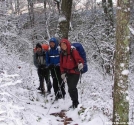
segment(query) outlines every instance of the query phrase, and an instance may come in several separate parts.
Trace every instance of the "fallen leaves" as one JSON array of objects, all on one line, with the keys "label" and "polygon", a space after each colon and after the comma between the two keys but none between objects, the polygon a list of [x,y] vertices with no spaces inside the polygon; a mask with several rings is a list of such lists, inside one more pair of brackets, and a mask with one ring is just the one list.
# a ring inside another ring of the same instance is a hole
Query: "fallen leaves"
[{"label": "fallen leaves", "polygon": [[[67,125],[71,123],[73,120],[72,118],[66,116],[66,114],[67,110],[61,110],[60,112],[54,113],[49,114],[52,115],[56,117],[60,117],[62,119],[60,120],[56,120],[64,123],[63,124],[63,125]],[[77,125],[79,124],[75,124],[73,125]]]}]

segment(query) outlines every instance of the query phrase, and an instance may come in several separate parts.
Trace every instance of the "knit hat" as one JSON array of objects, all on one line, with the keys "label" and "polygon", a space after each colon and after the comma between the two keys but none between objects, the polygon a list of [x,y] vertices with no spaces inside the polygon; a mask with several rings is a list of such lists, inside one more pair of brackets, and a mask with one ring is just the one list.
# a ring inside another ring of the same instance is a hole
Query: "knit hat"
[{"label": "knit hat", "polygon": [[39,48],[43,49],[42,48],[42,47],[40,43],[37,43],[36,45],[36,49]]}]

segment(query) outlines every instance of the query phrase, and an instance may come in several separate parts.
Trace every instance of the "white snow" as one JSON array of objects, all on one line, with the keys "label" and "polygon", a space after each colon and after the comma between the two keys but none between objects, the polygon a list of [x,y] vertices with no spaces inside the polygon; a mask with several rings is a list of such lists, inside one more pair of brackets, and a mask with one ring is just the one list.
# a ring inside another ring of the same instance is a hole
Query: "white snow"
[{"label": "white snow", "polygon": [[58,21],[59,23],[63,21],[66,21],[66,18],[63,16],[61,16]]},{"label": "white snow", "polygon": [[120,73],[123,75],[128,75],[129,74],[129,70],[124,70]]},{"label": "white snow", "polygon": [[130,32],[134,35],[134,30],[130,25],[129,28]]},{"label": "white snow", "polygon": [[124,67],[124,63],[121,63],[120,66],[123,67]]},{"label": "white snow", "polygon": [[[34,82],[28,84],[27,88],[22,86],[26,84],[21,80],[20,81],[20,77],[18,74],[8,75],[4,70],[4,72],[0,74],[0,98],[1,96],[0,105],[0,116],[1,114],[0,123],[2,125],[63,125],[64,118],[60,118],[59,116],[54,116],[50,114],[54,113],[58,113],[62,110],[68,110],[68,109],[72,102],[68,93],[68,89],[66,84],[66,95],[65,100],[61,99],[57,101],[55,101],[53,105],[52,103],[55,97],[54,93],[52,88],[52,93],[49,95],[44,97],[43,95],[39,94],[37,90],[35,89],[38,87],[39,81],[38,83],[38,78],[36,70],[36,68],[32,68],[33,80]],[[103,125],[107,122],[109,122],[109,117],[110,119],[112,111],[111,108],[112,103],[111,92],[111,85],[107,82],[109,81],[105,81],[101,75],[95,71],[95,67],[91,66],[90,71],[85,74],[83,74],[81,81],[78,85],[79,97],[79,101],[80,103],[77,109],[71,109],[65,113],[67,118],[72,118],[73,122],[72,120],[69,125],[75,125],[73,124],[84,125]],[[99,84],[97,79],[99,79],[100,83]],[[83,106],[84,110],[82,112],[82,108]],[[32,87],[28,90],[29,86]],[[91,73],[89,72],[92,72],[92,76]],[[81,114],[78,113],[81,112]]]},{"label": "white snow", "polygon": [[120,10],[121,10],[121,7],[118,6],[117,9]]}]

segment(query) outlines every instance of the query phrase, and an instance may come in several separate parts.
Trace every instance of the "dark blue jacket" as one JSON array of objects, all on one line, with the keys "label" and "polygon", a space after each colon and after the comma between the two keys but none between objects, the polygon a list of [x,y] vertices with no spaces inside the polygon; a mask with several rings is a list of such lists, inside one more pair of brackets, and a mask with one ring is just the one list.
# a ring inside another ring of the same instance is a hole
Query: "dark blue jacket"
[{"label": "dark blue jacket", "polygon": [[52,38],[51,37],[50,42],[51,40],[52,39],[55,44],[55,47],[53,48],[51,48],[47,51],[46,56],[46,64],[47,66],[52,65],[59,65],[60,61],[60,52],[58,44],[58,41],[54,38]]}]

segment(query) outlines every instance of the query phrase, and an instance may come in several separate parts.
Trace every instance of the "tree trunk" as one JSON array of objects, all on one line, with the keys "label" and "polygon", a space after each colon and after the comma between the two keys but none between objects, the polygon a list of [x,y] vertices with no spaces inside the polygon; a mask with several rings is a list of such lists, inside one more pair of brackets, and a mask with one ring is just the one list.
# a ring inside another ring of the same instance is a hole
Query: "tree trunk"
[{"label": "tree trunk", "polygon": [[47,20],[46,8],[47,2],[46,4],[46,0],[44,0],[44,10],[45,20]]},{"label": "tree trunk", "polygon": [[10,7],[12,11],[12,15],[13,14],[15,10],[14,11],[13,2],[12,0],[10,2]]},{"label": "tree trunk", "polygon": [[113,28],[113,23],[114,25],[113,20],[114,22],[113,17],[113,4],[112,0],[102,0],[102,5],[104,12],[105,19],[106,25],[106,34],[109,35],[111,31],[110,28]]},{"label": "tree trunk", "polygon": [[[106,0],[102,0],[102,5],[104,12],[104,13],[106,16],[108,12],[107,8],[107,4]],[[106,19],[106,21],[107,21],[107,20]]]},{"label": "tree trunk", "polygon": [[33,0],[28,0],[28,8],[30,21],[31,27],[35,26],[34,25],[34,5]]},{"label": "tree trunk", "polygon": [[17,3],[16,8],[17,14],[20,15],[20,4],[19,0],[17,0],[16,5]]},{"label": "tree trunk", "polygon": [[60,38],[68,38],[68,35],[70,23],[71,14],[72,4],[72,0],[62,0],[61,6],[60,19],[62,16],[62,20],[59,22],[58,29],[59,29],[58,34]]},{"label": "tree trunk", "polygon": [[113,26],[114,22],[113,17],[113,4],[112,0],[108,0],[108,17],[110,24],[110,26],[114,27]]},{"label": "tree trunk", "polygon": [[44,9],[46,12],[46,0],[44,0]]},{"label": "tree trunk", "polygon": [[117,7],[118,8],[117,13],[117,19],[116,36],[116,43],[115,60],[115,64],[114,81],[114,85],[113,102],[113,125],[115,125],[115,121],[116,123],[116,125],[128,125],[129,119],[129,108],[128,91],[128,77],[129,59],[129,47],[130,35],[128,25],[129,25],[130,11],[130,0],[118,0]]}]

